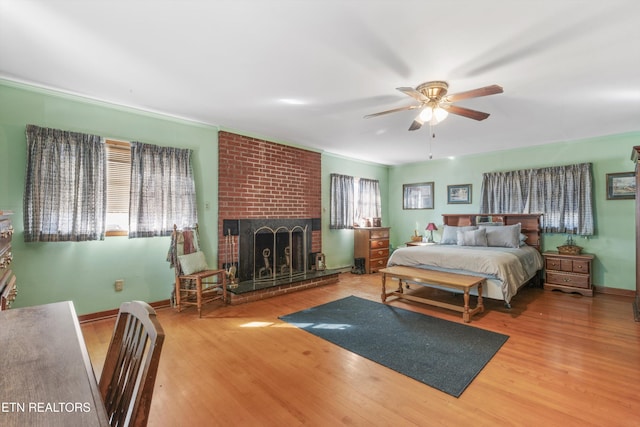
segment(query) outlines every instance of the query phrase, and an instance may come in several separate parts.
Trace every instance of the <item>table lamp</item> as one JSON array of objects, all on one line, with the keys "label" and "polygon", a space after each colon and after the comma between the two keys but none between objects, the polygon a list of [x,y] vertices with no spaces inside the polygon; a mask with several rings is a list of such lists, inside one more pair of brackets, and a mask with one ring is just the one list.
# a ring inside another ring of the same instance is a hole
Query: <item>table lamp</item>
[{"label": "table lamp", "polygon": [[438,230],[435,224],[431,222],[427,224],[426,230],[430,232],[430,235],[428,239],[428,243],[434,243],[433,236],[433,232],[434,230]]}]

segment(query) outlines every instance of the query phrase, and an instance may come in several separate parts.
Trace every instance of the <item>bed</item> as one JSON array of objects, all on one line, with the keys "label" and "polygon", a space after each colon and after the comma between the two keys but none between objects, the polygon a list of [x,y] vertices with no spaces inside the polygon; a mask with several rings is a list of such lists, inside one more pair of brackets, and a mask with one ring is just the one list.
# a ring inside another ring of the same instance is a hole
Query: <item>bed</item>
[{"label": "bed", "polygon": [[505,301],[505,306],[510,307],[512,298],[517,294],[518,290],[533,280],[539,278],[539,272],[543,266],[543,261],[540,251],[540,222],[541,214],[443,214],[444,223],[441,242],[433,245],[417,246],[396,249],[389,258],[387,266],[407,266],[446,272],[486,277],[486,282],[482,292],[483,297]]}]

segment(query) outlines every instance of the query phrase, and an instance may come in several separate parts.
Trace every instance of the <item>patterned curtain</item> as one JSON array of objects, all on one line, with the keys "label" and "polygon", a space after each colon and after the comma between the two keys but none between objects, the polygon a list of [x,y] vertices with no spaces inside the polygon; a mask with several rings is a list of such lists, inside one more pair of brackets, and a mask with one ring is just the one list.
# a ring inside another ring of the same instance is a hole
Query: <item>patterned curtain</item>
[{"label": "patterned curtain", "polygon": [[331,174],[330,197],[330,229],[348,229],[353,228],[354,216],[354,178],[350,176],[335,174]]},{"label": "patterned curtain", "polygon": [[537,169],[490,173],[483,173],[481,213],[543,213],[543,232],[560,233],[571,233],[581,235],[594,235],[593,215],[591,163],[578,164]]},{"label": "patterned curtain", "polygon": [[106,179],[106,155],[102,137],[28,125],[26,129],[27,145],[27,159],[24,198],[24,242],[45,241],[49,242],[103,240],[105,231]]},{"label": "patterned curtain", "polygon": [[358,188],[358,201],[356,215],[357,218],[377,218],[381,217],[381,200],[379,184],[378,180],[360,178]]},{"label": "patterned curtain", "polygon": [[196,197],[195,185],[191,165],[191,150],[159,146],[137,142],[131,142],[131,186],[129,216],[129,238],[161,236],[171,235],[175,223],[180,228],[195,226],[197,222]]}]

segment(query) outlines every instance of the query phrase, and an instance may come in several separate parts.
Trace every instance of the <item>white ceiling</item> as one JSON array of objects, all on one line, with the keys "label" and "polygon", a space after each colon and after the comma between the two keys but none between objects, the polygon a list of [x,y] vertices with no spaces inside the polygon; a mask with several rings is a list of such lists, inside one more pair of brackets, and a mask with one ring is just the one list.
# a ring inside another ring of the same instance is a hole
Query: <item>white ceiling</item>
[{"label": "white ceiling", "polygon": [[[640,2],[636,0],[437,0],[189,0],[100,0],[0,0],[0,78],[16,81],[214,125],[260,137],[325,150],[332,153],[390,165],[427,160],[431,146],[433,158],[490,151],[640,130]],[[407,130],[416,113],[411,110],[364,120],[363,115],[416,103],[394,88],[417,85],[428,80],[446,80],[452,94],[493,84],[504,86],[504,94],[462,101],[457,104],[492,114],[482,123],[455,115],[433,128],[437,137],[430,142],[429,126],[413,132]]]}]

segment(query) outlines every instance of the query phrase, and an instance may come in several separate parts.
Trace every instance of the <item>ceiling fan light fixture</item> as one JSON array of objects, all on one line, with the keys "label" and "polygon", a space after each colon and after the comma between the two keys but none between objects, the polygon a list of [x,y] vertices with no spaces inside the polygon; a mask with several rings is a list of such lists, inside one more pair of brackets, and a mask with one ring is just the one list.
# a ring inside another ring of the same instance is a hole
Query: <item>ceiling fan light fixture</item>
[{"label": "ceiling fan light fixture", "polygon": [[424,107],[419,116],[422,122],[429,122],[432,120],[433,116],[433,109],[429,106],[425,108]]},{"label": "ceiling fan light fixture", "polygon": [[439,123],[446,119],[449,113],[444,109],[438,106],[439,107],[434,108],[433,111],[433,119],[434,117],[436,123]]}]

